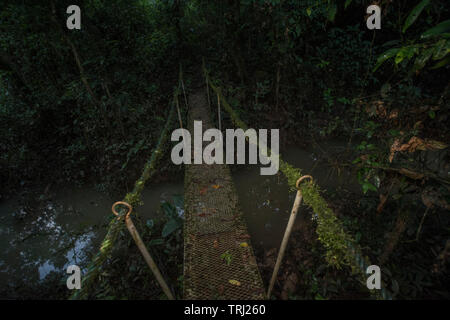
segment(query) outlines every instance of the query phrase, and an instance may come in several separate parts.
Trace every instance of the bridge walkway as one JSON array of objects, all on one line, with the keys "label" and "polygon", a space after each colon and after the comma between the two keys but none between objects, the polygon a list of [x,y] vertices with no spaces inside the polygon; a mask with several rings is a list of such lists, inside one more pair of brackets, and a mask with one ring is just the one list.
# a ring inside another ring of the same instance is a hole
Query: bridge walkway
[{"label": "bridge walkway", "polygon": [[[185,216],[184,239],[184,299],[264,299],[264,286],[258,269],[245,222],[238,204],[238,198],[228,166],[215,164],[209,165],[204,163],[185,165]],[[193,144],[193,128],[194,120],[201,120],[203,125],[203,132],[212,126],[210,111],[206,98],[205,89],[199,89],[189,96],[189,111],[187,128],[191,134]]]}]

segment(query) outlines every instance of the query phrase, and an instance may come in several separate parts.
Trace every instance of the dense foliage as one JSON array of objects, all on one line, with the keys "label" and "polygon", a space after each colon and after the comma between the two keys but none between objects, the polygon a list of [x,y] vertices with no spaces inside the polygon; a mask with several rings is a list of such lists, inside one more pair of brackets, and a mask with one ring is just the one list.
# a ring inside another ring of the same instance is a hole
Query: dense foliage
[{"label": "dense foliage", "polygon": [[[95,175],[99,183],[120,182],[124,177],[114,178],[109,175],[124,169],[129,160],[141,150],[148,151],[157,138],[167,115],[167,89],[173,87],[177,70],[172,66],[178,66],[176,29],[169,17],[172,8],[162,2],[151,7],[141,2],[117,1],[110,3],[102,1],[85,1],[78,4],[82,7],[82,30],[67,31],[65,10],[71,3],[67,1],[49,2],[45,4],[32,1],[21,1],[14,4],[3,5],[1,13],[2,29],[0,41],[1,73],[1,166],[2,180],[15,184],[33,180],[54,181],[58,178],[73,181],[85,180],[89,176]],[[60,169],[47,179],[47,172],[56,166]]]}]

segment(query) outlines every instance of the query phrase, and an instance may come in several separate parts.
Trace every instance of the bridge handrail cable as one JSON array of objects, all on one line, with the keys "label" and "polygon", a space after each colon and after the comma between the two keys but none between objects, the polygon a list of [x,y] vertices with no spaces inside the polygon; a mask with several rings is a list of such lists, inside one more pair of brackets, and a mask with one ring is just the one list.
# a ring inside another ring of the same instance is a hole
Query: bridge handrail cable
[{"label": "bridge handrail cable", "polygon": [[[329,264],[339,269],[344,265],[349,266],[354,274],[357,274],[361,283],[366,284],[367,277],[366,273],[367,267],[371,265],[369,258],[363,255],[360,247],[349,233],[345,231],[343,224],[329,207],[327,203],[320,194],[320,188],[315,182],[301,185],[304,203],[311,208],[317,217],[317,232],[319,241],[322,243],[326,250],[326,259]],[[232,108],[223,95],[221,89],[212,82],[203,60],[202,68],[207,84],[220,98],[223,107],[228,113],[234,125],[244,130],[248,129],[246,123],[241,120],[237,112]],[[292,191],[296,190],[296,183],[298,178],[302,176],[301,170],[282,160],[279,155],[280,170],[287,179],[290,187]],[[391,300],[392,296],[382,281],[382,285],[381,290],[370,290],[370,294],[377,299]],[[264,146],[267,150],[267,152],[271,150]]]}]

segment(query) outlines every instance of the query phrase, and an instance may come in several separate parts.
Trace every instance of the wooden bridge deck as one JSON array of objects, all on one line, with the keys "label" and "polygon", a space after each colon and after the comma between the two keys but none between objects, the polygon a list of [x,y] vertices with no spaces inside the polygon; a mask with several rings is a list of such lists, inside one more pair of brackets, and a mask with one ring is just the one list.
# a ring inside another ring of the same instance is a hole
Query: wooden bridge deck
[{"label": "wooden bridge deck", "polygon": [[[184,299],[264,299],[264,286],[256,262],[244,219],[238,205],[238,199],[229,169],[227,165],[209,165],[204,164],[193,164],[185,166],[185,219],[184,238]],[[193,120],[201,120],[203,124],[203,132],[212,126],[210,111],[207,103],[205,90],[200,89],[189,96],[189,112],[187,129],[191,132],[193,142]]]}]

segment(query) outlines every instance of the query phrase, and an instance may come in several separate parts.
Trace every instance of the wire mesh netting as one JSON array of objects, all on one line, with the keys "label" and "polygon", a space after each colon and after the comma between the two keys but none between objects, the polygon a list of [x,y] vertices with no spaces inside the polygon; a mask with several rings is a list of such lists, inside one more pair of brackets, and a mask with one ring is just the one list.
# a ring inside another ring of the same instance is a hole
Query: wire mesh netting
[{"label": "wire mesh netting", "polygon": [[[264,299],[264,288],[251,245],[245,222],[238,204],[237,195],[228,166],[224,165],[191,164],[186,166],[185,177],[185,206],[184,255],[184,299]],[[211,127],[210,115],[204,92],[198,92],[191,96],[188,129],[193,133],[193,120],[202,120],[204,130]]]}]

